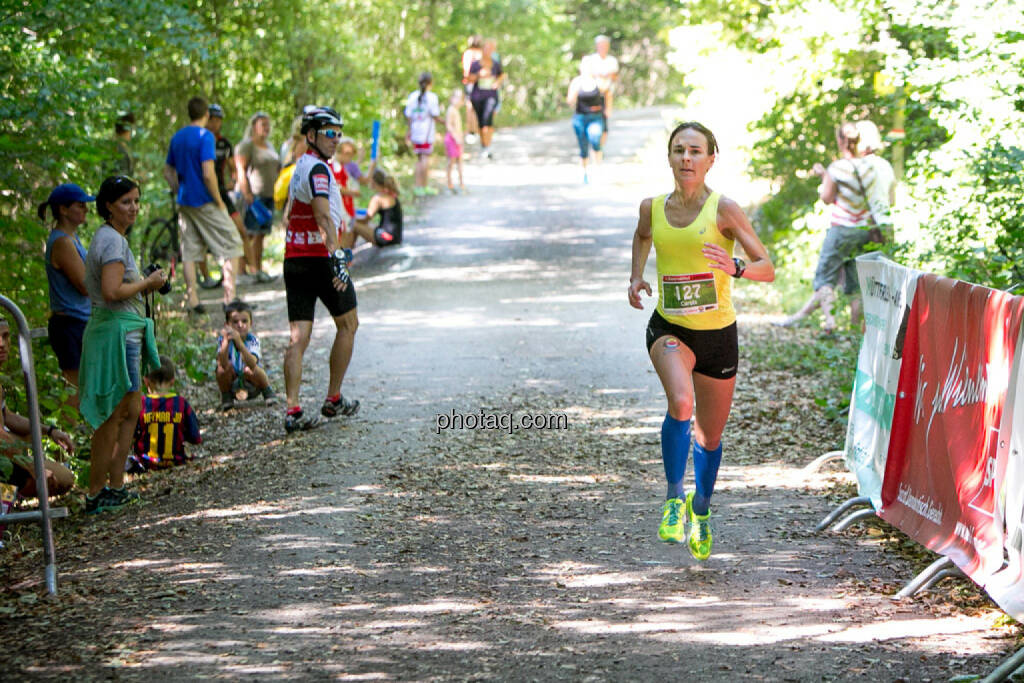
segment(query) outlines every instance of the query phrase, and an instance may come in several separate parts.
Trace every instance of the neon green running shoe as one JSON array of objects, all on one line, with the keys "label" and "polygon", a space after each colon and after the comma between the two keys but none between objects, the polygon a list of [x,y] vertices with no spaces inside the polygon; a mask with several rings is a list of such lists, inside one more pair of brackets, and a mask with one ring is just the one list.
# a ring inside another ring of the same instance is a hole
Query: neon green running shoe
[{"label": "neon green running shoe", "polygon": [[665,501],[663,508],[663,518],[659,530],[659,536],[663,541],[673,543],[682,543],[685,537],[685,530],[684,501],[678,498],[673,498]]},{"label": "neon green running shoe", "polygon": [[690,531],[688,537],[688,546],[691,553],[694,558],[701,561],[707,560],[710,556],[713,542],[710,520],[711,513],[710,508],[706,515],[698,515],[692,511],[692,500],[695,493],[691,491],[686,498],[686,515],[690,522]]}]

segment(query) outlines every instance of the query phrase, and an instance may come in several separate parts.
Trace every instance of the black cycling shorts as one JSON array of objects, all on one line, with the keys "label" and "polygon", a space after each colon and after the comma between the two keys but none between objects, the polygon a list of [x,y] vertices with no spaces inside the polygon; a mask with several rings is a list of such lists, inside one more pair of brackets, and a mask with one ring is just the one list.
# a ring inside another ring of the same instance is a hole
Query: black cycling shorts
[{"label": "black cycling shorts", "polygon": [[649,352],[657,340],[665,336],[673,336],[693,352],[696,360],[693,372],[716,379],[728,379],[736,376],[738,364],[738,341],[737,326],[735,322],[724,328],[713,330],[694,330],[674,324],[666,320],[655,310],[652,314],[646,330],[646,343]]},{"label": "black cycling shorts", "polygon": [[284,259],[283,274],[286,292],[288,315],[289,322],[314,320],[314,312],[317,299],[323,302],[332,317],[338,317],[356,308],[357,304],[354,283],[350,282],[345,291],[337,291],[332,284],[333,276],[328,257],[297,257]]}]

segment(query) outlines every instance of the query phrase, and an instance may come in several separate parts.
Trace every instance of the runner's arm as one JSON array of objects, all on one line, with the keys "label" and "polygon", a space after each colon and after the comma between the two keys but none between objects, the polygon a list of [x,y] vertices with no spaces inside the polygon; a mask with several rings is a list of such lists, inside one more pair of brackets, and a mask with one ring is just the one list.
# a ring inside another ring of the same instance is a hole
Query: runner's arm
[{"label": "runner's arm", "polygon": [[[723,196],[719,203],[717,220],[719,230],[724,236],[739,242],[745,253],[751,260],[746,266],[741,278],[764,282],[772,282],[775,278],[775,269],[766,249],[754,230],[742,208],[734,201]],[[703,254],[709,261],[709,266],[731,275],[736,274],[736,265],[731,254],[717,244],[704,243]]]},{"label": "runner's arm", "polygon": [[569,84],[567,93],[566,100],[570,107],[575,107],[578,96],[578,81],[575,77]]},{"label": "runner's arm", "polygon": [[54,242],[51,257],[52,265],[65,274],[68,279],[78,292],[84,295],[88,294],[84,281],[85,275],[85,265],[78,253],[70,237],[60,237]]},{"label": "runner's arm", "polygon": [[628,291],[628,299],[631,306],[638,309],[643,309],[640,297],[640,290],[645,291],[648,296],[652,296],[652,287],[642,278],[653,240],[652,238],[651,223],[652,199],[644,199],[640,206],[638,222],[632,241],[632,257],[630,283]]}]

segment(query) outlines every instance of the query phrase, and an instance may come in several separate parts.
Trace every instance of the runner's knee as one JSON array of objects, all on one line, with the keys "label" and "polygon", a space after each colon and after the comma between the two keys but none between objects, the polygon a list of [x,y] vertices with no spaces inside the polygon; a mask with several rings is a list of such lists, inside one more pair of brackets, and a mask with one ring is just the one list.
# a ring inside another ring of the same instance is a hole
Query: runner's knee
[{"label": "runner's knee", "polygon": [[335,318],[338,335],[354,335],[358,327],[357,309],[352,310]]},{"label": "runner's knee", "polygon": [[671,394],[667,396],[668,410],[669,414],[673,419],[680,420],[687,420],[692,417],[694,404],[692,395],[688,394]]}]

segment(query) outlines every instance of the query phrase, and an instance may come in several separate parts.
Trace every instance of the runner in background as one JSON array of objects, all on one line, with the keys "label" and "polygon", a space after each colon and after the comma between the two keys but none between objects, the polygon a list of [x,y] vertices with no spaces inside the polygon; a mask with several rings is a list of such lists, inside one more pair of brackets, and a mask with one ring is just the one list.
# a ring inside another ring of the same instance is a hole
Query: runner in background
[{"label": "runner in background", "polygon": [[588,184],[588,161],[592,147],[595,164],[599,164],[602,159],[602,140],[604,126],[605,93],[601,91],[599,84],[588,72],[588,65],[585,61],[580,63],[580,74],[570,82],[566,100],[574,109],[572,124],[578,142],[583,173],[583,182]]},{"label": "runner in background", "polygon": [[618,78],[620,68],[618,60],[610,54],[610,38],[605,35],[598,35],[595,39],[595,52],[584,57],[582,61],[588,71],[597,81],[601,90],[605,95],[604,120],[604,130],[601,141],[602,148],[605,145],[609,129],[609,124],[608,120],[612,115],[614,85]]},{"label": "runner in background", "polygon": [[432,83],[432,76],[430,72],[422,72],[418,79],[419,89],[408,96],[403,112],[408,125],[406,140],[413,146],[416,157],[414,196],[437,195],[437,190],[429,186],[429,172],[435,134],[435,123],[443,123],[437,94],[431,91]]},{"label": "runner in background", "polygon": [[505,77],[501,63],[495,54],[496,42],[492,39],[488,39],[483,42],[481,58],[472,64],[468,78],[473,87],[470,98],[480,127],[482,157],[492,159],[490,147],[494,132],[494,117],[499,105],[499,94],[501,85]]},{"label": "runner in background", "polygon": [[[661,449],[668,487],[659,534],[663,541],[681,543],[685,536],[692,556],[705,561],[711,553],[710,503],[722,455],[721,438],[731,407],[738,362],[737,326],[731,295],[732,278],[769,282],[774,281],[774,266],[742,209],[734,202],[705,186],[705,176],[714,163],[718,145],[710,130],[695,121],[679,124],[669,137],[668,160],[676,188],[669,194],[643,200],[633,241],[631,278],[628,293],[629,305],[642,310],[640,291],[652,295],[652,288],[642,277],[652,243],[656,250],[659,300],[647,327],[646,338],[650,359],[663,385],[669,407],[661,428]],[[691,440],[691,420],[695,416],[693,431],[695,491],[683,496],[683,481]],[[731,255],[737,240],[752,261],[749,265]]]},{"label": "runner in background", "polygon": [[473,88],[469,75],[473,63],[481,58],[482,54],[481,46],[482,40],[479,35],[473,35],[469,37],[467,49],[462,54],[461,60],[463,76],[462,81],[466,96],[466,143],[471,144],[477,141],[480,131],[474,108],[470,99]]}]

